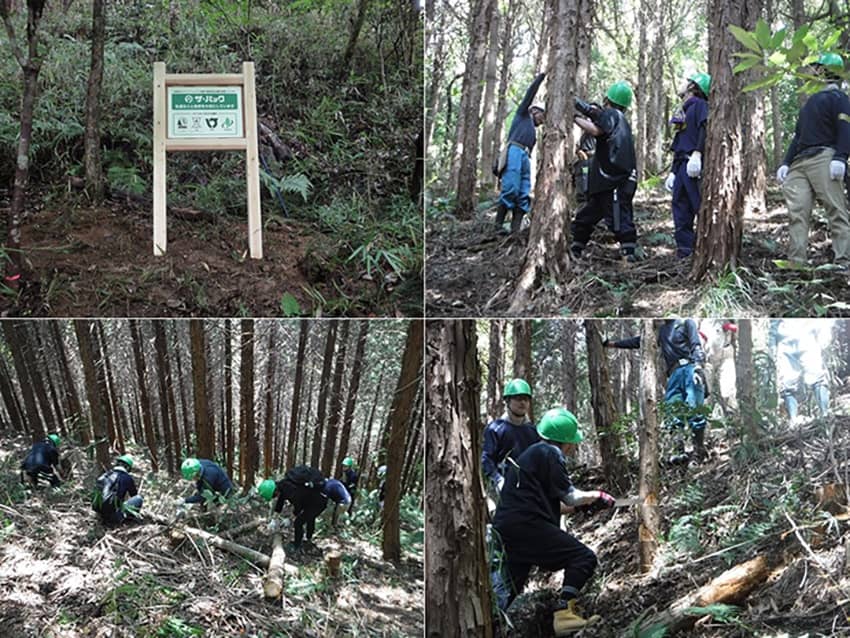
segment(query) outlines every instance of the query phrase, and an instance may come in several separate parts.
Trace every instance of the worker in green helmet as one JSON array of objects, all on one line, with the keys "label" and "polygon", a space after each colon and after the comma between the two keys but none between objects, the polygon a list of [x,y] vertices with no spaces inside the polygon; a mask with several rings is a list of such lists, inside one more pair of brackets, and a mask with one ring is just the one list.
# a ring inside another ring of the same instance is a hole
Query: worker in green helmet
[{"label": "worker in green helmet", "polygon": [[588,174],[587,201],[577,212],[571,226],[572,242],[570,249],[576,260],[581,258],[598,222],[604,219],[611,220],[611,229],[620,245],[620,256],[629,262],[636,261],[637,231],[634,223],[632,203],[637,187],[636,159],[633,136],[624,112],[632,105],[633,93],[629,83],[619,80],[609,87],[602,108],[596,108],[577,99],[575,122],[581,129],[596,138],[596,147]]},{"label": "worker in green helmet", "polygon": [[207,490],[226,498],[233,492],[233,485],[230,479],[222,468],[212,460],[189,457],[181,464],[181,474],[186,481],[196,481],[196,493],[182,500],[182,504],[204,503],[203,491]]},{"label": "worker in green helmet", "polygon": [[708,74],[699,72],[689,75],[683,94],[683,103],[674,113],[670,121],[675,133],[671,147],[674,157],[670,172],[665,182],[665,186],[672,194],[672,212],[674,224],[674,237],[676,244],[676,258],[685,259],[693,253],[696,235],[694,229],[695,220],[701,204],[702,157],[705,149],[708,113],[708,101],[711,79]]},{"label": "worker in green helmet", "polygon": [[837,53],[823,53],[812,68],[822,83],[822,89],[810,96],[799,112],[794,135],[776,175],[777,180],[782,186],[789,217],[789,238],[788,259],[798,264],[806,264],[810,220],[815,197],[823,203],[831,234],[833,262],[845,270],[850,266],[850,223],[844,185],[847,160],[850,153],[850,100],[841,87],[841,77],[844,71],[844,60]]},{"label": "worker in green helmet", "polygon": [[24,475],[26,474],[32,486],[37,487],[41,481],[47,482],[53,487],[58,487],[61,483],[58,471],[60,464],[58,449],[61,441],[57,434],[51,433],[44,440],[34,443],[20,467],[20,477],[21,483],[25,482]]},{"label": "worker in green helmet", "polygon": [[[359,473],[356,468],[356,461],[351,457],[346,457],[342,462],[343,472],[342,483],[350,495],[350,504],[349,502],[347,512],[350,516],[353,512],[354,503],[356,496],[357,486],[359,479]],[[334,522],[336,519],[336,509],[335,507],[334,518]]]},{"label": "worker in green helmet", "polygon": [[585,620],[576,607],[576,599],[581,589],[592,576],[597,564],[596,553],[560,527],[560,516],[578,508],[591,510],[612,508],[616,500],[603,491],[581,491],[574,486],[567,472],[566,458],[583,439],[576,417],[567,409],[558,407],[547,410],[536,427],[542,441],[531,446],[517,458],[516,467],[509,468],[499,504],[493,520],[496,542],[501,542],[503,560],[497,571],[491,573],[496,598],[499,608],[505,611],[517,595],[522,592],[532,567],[536,566],[546,571],[564,570],[563,582],[554,620],[555,636],[562,636],[581,629],[598,620],[598,615]]},{"label": "worker in green helmet", "polygon": [[143,499],[138,493],[137,485],[130,473],[134,465],[134,461],[131,456],[125,454],[118,457],[112,469],[100,475],[96,481],[92,501],[92,509],[99,514],[100,518],[104,525],[109,526],[119,525],[129,519],[136,519],[143,503]]},{"label": "worker in green helmet", "polygon": [[531,408],[532,392],[530,385],[524,379],[516,378],[506,382],[503,393],[505,408],[503,415],[487,425],[484,432],[481,460],[482,470],[489,480],[492,488],[493,501],[497,503],[504,481],[504,464],[515,461],[525,449],[539,440],[539,435],[528,417]]}]

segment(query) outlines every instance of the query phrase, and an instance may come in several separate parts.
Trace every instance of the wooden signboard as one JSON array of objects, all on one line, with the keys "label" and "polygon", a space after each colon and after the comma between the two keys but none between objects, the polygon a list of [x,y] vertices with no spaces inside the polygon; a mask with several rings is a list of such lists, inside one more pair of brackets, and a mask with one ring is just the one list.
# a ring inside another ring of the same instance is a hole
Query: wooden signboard
[{"label": "wooden signboard", "polygon": [[167,74],[164,62],[155,62],[154,66],[153,89],[154,136],[153,141],[153,233],[154,256],[165,255],[167,243],[166,201],[167,197],[166,172],[166,154],[173,151],[238,150],[246,152],[248,231],[249,254],[253,258],[262,259],[262,235],[254,64],[244,61],[241,74]]}]

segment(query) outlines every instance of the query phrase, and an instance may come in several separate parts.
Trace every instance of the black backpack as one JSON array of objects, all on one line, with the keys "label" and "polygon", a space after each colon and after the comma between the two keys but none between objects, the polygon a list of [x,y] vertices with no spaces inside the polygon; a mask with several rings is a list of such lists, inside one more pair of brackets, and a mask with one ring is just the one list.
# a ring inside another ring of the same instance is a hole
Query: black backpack
[{"label": "black backpack", "polygon": [[285,474],[283,481],[291,486],[289,491],[292,496],[289,500],[294,503],[301,500],[312,493],[319,492],[325,487],[326,480],[323,474],[318,470],[306,465],[299,465],[289,469]]},{"label": "black backpack", "polygon": [[118,510],[117,496],[119,472],[113,469],[102,474],[97,478],[92,503],[92,509],[107,518],[112,517]]}]

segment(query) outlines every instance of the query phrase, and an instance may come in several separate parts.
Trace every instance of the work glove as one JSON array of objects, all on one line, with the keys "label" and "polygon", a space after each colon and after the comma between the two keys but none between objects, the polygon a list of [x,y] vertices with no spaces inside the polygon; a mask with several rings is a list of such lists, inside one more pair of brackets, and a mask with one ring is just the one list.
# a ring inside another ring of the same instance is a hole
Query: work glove
[{"label": "work glove", "polygon": [[671,172],[668,176],[665,181],[665,188],[670,192],[672,192],[674,188],[675,178],[675,174]]},{"label": "work glove", "polygon": [[846,170],[846,162],[838,160],[831,160],[829,168],[830,180],[843,180]]},{"label": "work glove", "polygon": [[699,178],[701,175],[701,152],[697,151],[693,151],[687,163],[687,175],[692,178]]},{"label": "work glove", "polygon": [[597,499],[593,504],[596,509],[609,509],[615,507],[615,498],[609,494],[603,491],[599,491]]},{"label": "work glove", "polygon": [[494,484],[498,493],[501,493],[504,483],[505,480],[503,476],[497,476],[499,477],[494,480]]},{"label": "work glove", "polygon": [[783,164],[778,168],[776,175],[777,183],[782,184],[786,180],[789,170],[789,166]]},{"label": "work glove", "polygon": [[275,533],[281,530],[282,526],[282,521],[277,517],[273,517],[268,524],[268,529],[270,533]]}]

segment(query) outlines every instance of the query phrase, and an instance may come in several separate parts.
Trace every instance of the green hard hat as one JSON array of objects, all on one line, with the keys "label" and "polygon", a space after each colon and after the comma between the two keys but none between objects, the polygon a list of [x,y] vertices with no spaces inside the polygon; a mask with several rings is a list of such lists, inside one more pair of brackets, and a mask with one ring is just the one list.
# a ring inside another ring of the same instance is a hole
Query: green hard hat
[{"label": "green hard hat", "polygon": [[125,454],[117,457],[116,462],[121,462],[125,464],[129,469],[133,469],[134,461],[130,455]]},{"label": "green hard hat", "polygon": [[181,464],[181,472],[184,479],[189,480],[195,479],[201,471],[201,464],[197,458],[188,458]]},{"label": "green hard hat", "polygon": [[345,467],[352,467],[356,464],[355,463],[354,459],[351,457],[347,457],[342,461],[342,465]]},{"label": "green hard hat", "polygon": [[266,479],[260,483],[257,489],[258,494],[266,501],[270,501],[274,494],[276,488],[276,484],[274,480],[270,479]]},{"label": "green hard hat", "polygon": [[53,443],[55,447],[59,447],[61,441],[60,437],[56,434],[52,433],[47,436],[48,439]]},{"label": "green hard hat", "polygon": [[618,81],[610,86],[606,94],[607,99],[612,103],[627,109],[630,107],[633,99],[633,92],[629,84],[625,81]]},{"label": "green hard hat", "polygon": [[709,74],[700,72],[695,73],[688,77],[688,80],[694,83],[699,87],[703,94],[707,97],[708,96],[711,82],[711,78]]},{"label": "green hard hat", "polygon": [[562,407],[549,409],[542,417],[537,426],[537,430],[541,437],[545,439],[561,443],[578,443],[582,441],[583,437],[579,429],[577,420],[574,414]]},{"label": "green hard hat", "polygon": [[526,395],[532,398],[532,393],[530,385],[525,380],[520,378],[510,380],[505,386],[503,394],[504,399],[511,396]]},{"label": "green hard hat", "polygon": [[838,70],[844,70],[844,62],[841,56],[835,53],[822,53],[815,64],[832,67],[837,67]]}]

